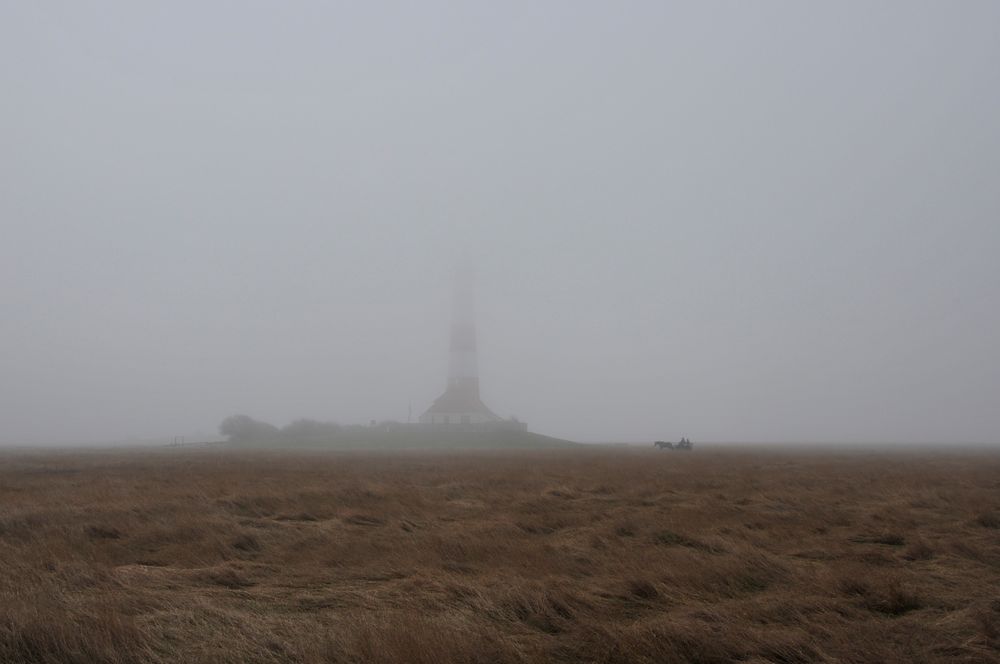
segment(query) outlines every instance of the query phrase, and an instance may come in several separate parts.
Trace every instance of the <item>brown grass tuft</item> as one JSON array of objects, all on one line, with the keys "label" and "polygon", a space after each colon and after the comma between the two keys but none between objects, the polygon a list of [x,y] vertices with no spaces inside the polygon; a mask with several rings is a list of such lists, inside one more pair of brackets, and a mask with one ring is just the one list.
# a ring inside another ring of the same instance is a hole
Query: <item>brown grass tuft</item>
[{"label": "brown grass tuft", "polygon": [[1000,529],[1000,513],[994,512],[985,512],[980,514],[975,518],[974,522],[981,527],[995,529]]}]

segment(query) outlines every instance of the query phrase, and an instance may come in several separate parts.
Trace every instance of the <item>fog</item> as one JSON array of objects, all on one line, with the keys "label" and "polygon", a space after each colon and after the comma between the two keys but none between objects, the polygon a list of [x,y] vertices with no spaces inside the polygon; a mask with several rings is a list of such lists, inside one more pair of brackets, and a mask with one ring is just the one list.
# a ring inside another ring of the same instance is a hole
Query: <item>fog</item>
[{"label": "fog", "polygon": [[897,2],[613,3],[7,2],[0,9],[0,444],[45,444],[211,437],[225,416],[241,412],[280,426],[300,417],[351,423],[417,417],[444,388],[453,268],[464,261],[475,265],[482,399],[501,416],[516,415],[537,432],[584,441],[636,441],[687,436],[696,441],[993,442],[1000,440],[1000,260],[1000,3]]}]

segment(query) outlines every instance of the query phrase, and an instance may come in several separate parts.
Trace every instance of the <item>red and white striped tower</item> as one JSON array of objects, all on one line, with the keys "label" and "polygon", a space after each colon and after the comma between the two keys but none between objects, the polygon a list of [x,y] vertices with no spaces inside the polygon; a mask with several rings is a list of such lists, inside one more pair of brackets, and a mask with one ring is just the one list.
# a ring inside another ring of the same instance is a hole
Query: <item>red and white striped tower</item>
[{"label": "red and white striped tower", "polygon": [[455,284],[450,342],[450,352],[448,376],[446,390],[420,418],[421,423],[436,424],[479,424],[501,421],[480,399],[474,299],[474,272],[469,268],[457,270]]}]

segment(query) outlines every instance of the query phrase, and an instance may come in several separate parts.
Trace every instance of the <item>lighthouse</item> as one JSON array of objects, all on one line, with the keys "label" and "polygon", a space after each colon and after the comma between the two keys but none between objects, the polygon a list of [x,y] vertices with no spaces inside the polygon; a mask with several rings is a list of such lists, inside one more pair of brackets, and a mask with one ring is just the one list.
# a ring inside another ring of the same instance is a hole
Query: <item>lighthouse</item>
[{"label": "lighthouse", "polygon": [[[463,425],[472,428],[489,428],[508,424],[489,409],[482,401],[480,396],[477,352],[474,293],[474,273],[470,268],[456,270],[450,339],[449,360],[446,389],[420,417],[420,423],[452,427]],[[510,423],[522,429],[521,423]]]}]

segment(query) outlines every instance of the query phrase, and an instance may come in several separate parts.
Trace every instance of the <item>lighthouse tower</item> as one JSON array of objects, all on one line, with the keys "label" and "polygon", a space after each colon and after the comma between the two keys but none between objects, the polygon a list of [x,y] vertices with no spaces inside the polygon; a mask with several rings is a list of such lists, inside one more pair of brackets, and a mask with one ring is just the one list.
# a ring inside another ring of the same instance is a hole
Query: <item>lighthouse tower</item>
[{"label": "lighthouse tower", "polygon": [[471,269],[459,269],[456,274],[450,342],[450,356],[447,383],[445,391],[420,418],[420,423],[438,425],[476,425],[488,427],[503,421],[480,400],[474,298],[474,276]]}]

